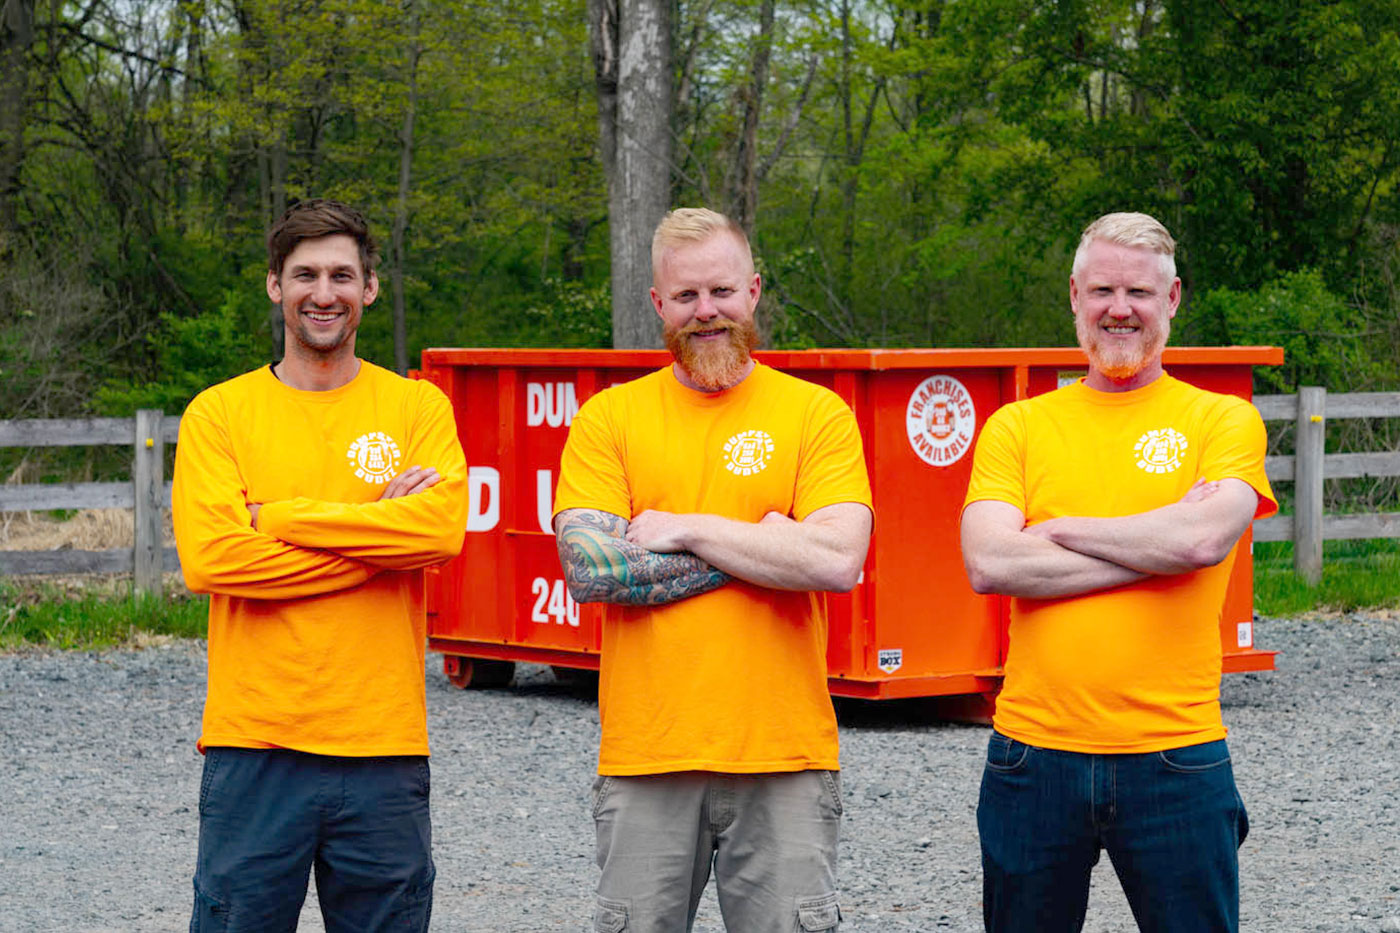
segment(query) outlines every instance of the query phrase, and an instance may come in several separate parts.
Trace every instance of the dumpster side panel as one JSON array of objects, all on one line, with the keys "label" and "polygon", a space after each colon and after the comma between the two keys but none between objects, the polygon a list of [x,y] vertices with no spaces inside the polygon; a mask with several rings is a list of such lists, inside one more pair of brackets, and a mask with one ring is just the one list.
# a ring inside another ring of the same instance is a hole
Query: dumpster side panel
[{"label": "dumpster side panel", "polygon": [[994,601],[973,593],[964,573],[959,542],[959,517],[972,466],[971,451],[982,422],[1001,403],[999,374],[989,369],[936,372],[895,370],[877,374],[870,392],[875,415],[872,433],[868,437],[875,499],[879,509],[872,562],[874,642],[850,672],[853,676],[907,678],[971,674],[993,670],[999,665],[998,608]]},{"label": "dumpster side panel", "polygon": [[[861,581],[850,594],[828,594],[828,663],[833,693],[870,697],[931,696],[994,691],[1005,655],[1009,600],[973,594],[962,568],[958,524],[977,435],[990,414],[1003,403],[1049,391],[1085,372],[1082,354],[1062,348],[1046,350],[799,351],[759,354],[776,366],[834,391],[852,407],[860,427],[876,505],[875,530]],[[462,554],[428,576],[430,646],[450,654],[596,668],[601,642],[600,607],[575,605],[567,592],[549,525],[561,451],[577,408],[598,391],[645,374],[668,360],[663,352],[435,349],[424,352],[421,375],[442,387],[451,400],[469,469],[469,527]],[[1171,374],[1208,389],[1250,398],[1253,363],[1277,362],[1260,348],[1173,348],[1166,357]],[[1220,630],[1226,670],[1271,669],[1273,654],[1252,648],[1252,564],[1246,535],[1229,584]]]}]

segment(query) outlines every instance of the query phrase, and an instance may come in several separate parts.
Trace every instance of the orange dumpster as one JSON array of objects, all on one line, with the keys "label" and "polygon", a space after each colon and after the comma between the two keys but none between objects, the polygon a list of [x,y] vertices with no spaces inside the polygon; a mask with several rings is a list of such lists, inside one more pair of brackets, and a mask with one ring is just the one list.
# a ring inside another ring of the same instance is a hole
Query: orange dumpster
[{"label": "orange dumpster", "polygon": [[[964,696],[974,716],[996,694],[1005,656],[1009,600],[973,593],[963,573],[957,523],[978,433],[989,414],[1006,402],[1046,392],[1085,373],[1086,362],[1078,348],[764,351],[754,355],[763,362],[834,390],[852,407],[862,433],[876,509],[875,531],[861,580],[850,594],[828,594],[828,681],[832,695],[875,699]],[[462,555],[430,574],[428,593],[429,648],[444,653],[447,675],[461,687],[508,681],[515,660],[553,665],[557,671],[597,669],[601,640],[598,608],[574,603],[563,581],[550,524],[559,459],[575,411],[592,394],[670,363],[666,351],[467,349],[427,349],[418,375],[442,387],[453,404],[469,470],[470,512]],[[1269,347],[1167,348],[1163,364],[1172,375],[1207,389],[1250,398],[1253,366],[1282,363],[1283,350]],[[1272,669],[1274,653],[1253,647],[1251,546],[1248,532],[1234,567],[1220,623],[1225,672]]]}]

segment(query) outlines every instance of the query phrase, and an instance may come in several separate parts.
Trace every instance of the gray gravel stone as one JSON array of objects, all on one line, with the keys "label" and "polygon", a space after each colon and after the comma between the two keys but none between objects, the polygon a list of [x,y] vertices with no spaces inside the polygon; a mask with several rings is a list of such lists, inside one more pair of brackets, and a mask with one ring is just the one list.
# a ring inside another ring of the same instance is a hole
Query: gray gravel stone
[{"label": "gray gravel stone", "polygon": [[[184,931],[188,923],[201,757],[193,750],[205,687],[203,643],[177,642],[157,647],[92,654],[37,652],[0,656],[0,932]],[[1363,613],[1337,620],[1259,620],[1255,634],[1261,647],[1279,649],[1278,671],[1226,676],[1221,689],[1239,785],[1249,810],[1252,830],[1242,852],[1242,929],[1249,931],[1400,931],[1400,759],[1394,710],[1400,701],[1400,619],[1393,613]],[[591,696],[557,684],[547,668],[525,667],[514,689],[464,692],[450,686],[433,655],[428,670],[437,884],[433,929],[458,933],[587,931],[596,874],[588,799],[598,740],[597,707]],[[887,705],[840,704],[845,820],[840,863],[844,932],[979,931],[980,869],[974,817],[986,728],[931,720],[925,704],[904,702]],[[1086,931],[1104,933],[1135,929],[1107,858],[1096,868]],[[723,929],[711,888],[702,903],[696,931],[714,933]],[[324,929],[310,896],[301,930]]]}]

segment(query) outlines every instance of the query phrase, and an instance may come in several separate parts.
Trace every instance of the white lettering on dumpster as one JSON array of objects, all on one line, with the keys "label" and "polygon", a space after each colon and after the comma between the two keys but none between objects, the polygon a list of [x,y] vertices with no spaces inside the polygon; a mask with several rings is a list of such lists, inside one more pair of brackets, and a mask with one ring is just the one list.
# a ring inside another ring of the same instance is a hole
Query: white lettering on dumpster
[{"label": "white lettering on dumpster", "polygon": [[527,425],[533,427],[545,425],[552,427],[569,426],[578,409],[575,385],[571,382],[538,383],[532,382],[526,385],[527,407]]},{"label": "white lettering on dumpster", "polygon": [[536,470],[537,484],[537,518],[541,531],[552,534],[552,493],[553,487],[551,470]]},{"label": "white lettering on dumpster", "polygon": [[1237,646],[1241,648],[1247,648],[1252,646],[1252,623],[1251,621],[1237,623]]},{"label": "white lettering on dumpster", "polygon": [[468,469],[468,488],[469,508],[466,528],[467,532],[487,532],[495,528],[499,521],[500,509],[500,480],[499,471],[493,467],[473,466]]},{"label": "white lettering on dumpster", "polygon": [[946,467],[958,461],[971,449],[976,425],[975,407],[971,395],[961,381],[949,375],[934,375],[924,380],[912,391],[906,410],[906,429],[911,448],[924,462],[937,467]]},{"label": "white lettering on dumpster", "polygon": [[535,600],[531,616],[533,622],[547,624],[552,621],[556,624],[578,627],[580,623],[578,607],[562,580],[551,581],[537,577],[532,581],[531,590]]}]

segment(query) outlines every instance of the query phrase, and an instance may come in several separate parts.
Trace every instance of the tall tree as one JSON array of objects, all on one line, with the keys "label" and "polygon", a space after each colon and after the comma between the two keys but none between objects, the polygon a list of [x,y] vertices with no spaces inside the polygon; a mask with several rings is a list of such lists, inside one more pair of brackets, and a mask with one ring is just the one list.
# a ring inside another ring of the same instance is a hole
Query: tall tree
[{"label": "tall tree", "polygon": [[590,35],[594,55],[599,114],[601,153],[608,189],[612,270],[613,346],[623,348],[659,346],[659,326],[647,297],[651,281],[650,242],[655,227],[669,207],[671,194],[672,142],[671,6],[669,0],[588,0]]},{"label": "tall tree", "polygon": [[0,257],[10,250],[8,241],[18,225],[16,205],[20,190],[20,174],[24,157],[25,116],[28,96],[28,50],[34,39],[33,0],[0,0]]}]

